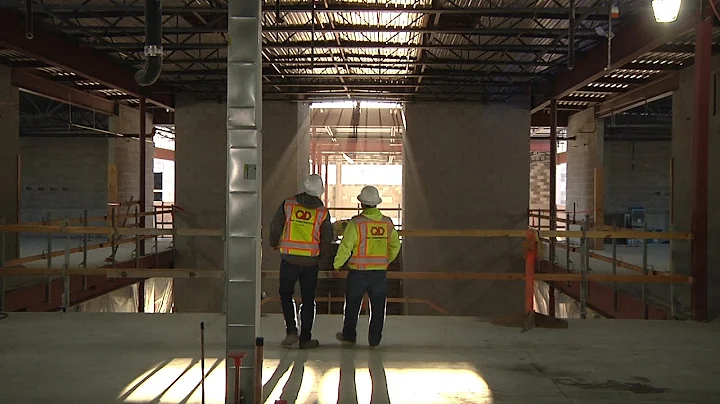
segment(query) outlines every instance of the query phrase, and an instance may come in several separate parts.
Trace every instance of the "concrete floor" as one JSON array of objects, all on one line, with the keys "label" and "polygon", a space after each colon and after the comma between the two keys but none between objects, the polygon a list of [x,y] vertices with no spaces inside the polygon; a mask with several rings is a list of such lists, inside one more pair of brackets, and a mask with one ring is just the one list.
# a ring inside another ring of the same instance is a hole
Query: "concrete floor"
[{"label": "concrete floor", "polygon": [[[340,316],[319,315],[314,332],[324,346],[314,352],[279,348],[283,330],[281,316],[273,315],[262,319],[261,330],[266,339],[263,379],[268,404],[281,397],[292,403],[374,403],[658,403],[720,403],[720,384],[715,382],[720,369],[715,353],[720,351],[720,323],[702,324],[681,322],[625,321],[572,321],[568,330],[535,329],[526,333],[466,317],[389,317],[381,350],[367,350],[363,316],[358,347],[343,348],[331,338],[341,325]],[[199,321],[206,321],[207,403],[221,403],[224,392],[224,318],[220,315],[175,314],[159,315],[80,313],[13,313],[0,323],[0,403],[199,403]]]}]

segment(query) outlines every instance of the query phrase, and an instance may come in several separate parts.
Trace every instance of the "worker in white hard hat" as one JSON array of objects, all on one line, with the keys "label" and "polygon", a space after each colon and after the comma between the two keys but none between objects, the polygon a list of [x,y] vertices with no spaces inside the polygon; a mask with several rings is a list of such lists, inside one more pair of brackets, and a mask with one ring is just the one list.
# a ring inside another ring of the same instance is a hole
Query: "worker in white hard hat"
[{"label": "worker in white hard hat", "polygon": [[396,259],[400,250],[400,240],[391,218],[382,215],[377,206],[382,203],[378,189],[372,186],[365,186],[357,198],[361,203],[363,210],[361,214],[352,218],[344,232],[342,240],[332,265],[337,272],[347,263],[349,270],[346,282],[346,289],[343,331],[336,334],[336,338],[343,343],[355,344],[357,335],[356,329],[362,302],[363,294],[368,293],[370,304],[370,319],[368,341],[370,347],[375,348],[380,344],[385,317],[387,292],[387,266]]},{"label": "worker in white hard hat", "polygon": [[[315,316],[315,294],[320,264],[327,262],[327,268],[332,257],[331,246],[333,235],[329,212],[320,199],[324,192],[323,182],[319,174],[308,175],[302,184],[300,193],[285,200],[275,214],[271,222],[269,240],[272,249],[281,251],[281,260],[279,282],[279,292],[286,325],[286,336],[282,342],[285,347],[299,343],[299,349],[317,348],[320,342],[310,337]],[[300,334],[298,328],[295,305],[293,297],[295,285],[299,280],[302,303],[300,309]]]}]

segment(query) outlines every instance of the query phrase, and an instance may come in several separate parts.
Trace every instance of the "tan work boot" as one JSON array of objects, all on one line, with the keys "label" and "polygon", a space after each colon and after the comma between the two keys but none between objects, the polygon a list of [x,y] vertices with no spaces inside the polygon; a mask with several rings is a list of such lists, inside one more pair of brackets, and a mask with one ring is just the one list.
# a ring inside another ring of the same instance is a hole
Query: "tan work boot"
[{"label": "tan work boot", "polygon": [[291,346],[297,343],[298,343],[299,339],[297,333],[291,333],[287,334],[283,341],[281,343],[282,346]]}]

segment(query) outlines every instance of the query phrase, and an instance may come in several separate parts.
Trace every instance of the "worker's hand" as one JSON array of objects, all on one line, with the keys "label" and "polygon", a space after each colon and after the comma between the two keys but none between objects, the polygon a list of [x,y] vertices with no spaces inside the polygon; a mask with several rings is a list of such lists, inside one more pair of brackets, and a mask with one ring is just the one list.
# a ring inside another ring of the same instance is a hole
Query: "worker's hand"
[{"label": "worker's hand", "polygon": [[339,279],[343,277],[340,271],[340,269],[334,269],[332,272],[332,278],[335,279]]},{"label": "worker's hand", "polygon": [[271,247],[272,251],[278,251],[279,249],[279,247],[275,246],[277,247]]}]

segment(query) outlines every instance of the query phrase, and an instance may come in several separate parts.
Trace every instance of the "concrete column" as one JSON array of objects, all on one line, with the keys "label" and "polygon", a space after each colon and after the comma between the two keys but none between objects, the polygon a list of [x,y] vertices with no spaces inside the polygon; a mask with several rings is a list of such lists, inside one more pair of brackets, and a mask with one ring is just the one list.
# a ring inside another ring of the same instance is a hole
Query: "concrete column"
[{"label": "concrete column", "polygon": [[[227,160],[226,151],[226,106],[215,102],[195,100],[181,97],[177,101],[175,117],[176,147],[175,156],[176,166],[176,203],[183,211],[176,216],[176,225],[180,228],[223,228],[225,224],[225,177]],[[279,270],[279,254],[269,249],[268,232],[272,216],[284,199],[297,193],[299,189],[299,180],[308,173],[309,141],[307,130],[308,105],[304,104],[277,102],[263,103],[262,204],[263,270]],[[223,312],[224,282],[218,279],[175,279],[175,312]],[[179,268],[218,269],[223,268],[223,243],[219,237],[177,237],[175,244],[177,251],[175,266]],[[277,295],[277,279],[264,279],[262,289],[271,296]]]},{"label": "concrete column", "polygon": [[[404,229],[523,229],[527,227],[527,212],[529,201],[529,153],[530,115],[529,104],[420,103],[408,105],[406,109],[407,123],[404,153]],[[448,238],[408,237],[403,240],[403,271],[524,272],[522,239],[492,238]],[[523,283],[500,281],[404,281],[405,297],[431,300],[454,315],[472,315],[485,316],[522,313],[524,297]],[[409,305],[409,314],[433,314],[426,306]]]},{"label": "concrete column", "polygon": [[[680,72],[680,84],[673,96],[673,129],[672,152],[673,167],[672,182],[672,198],[671,221],[676,232],[691,232],[690,226],[692,210],[691,167],[693,136],[692,118],[694,105],[693,98],[693,87],[694,73],[691,67]],[[720,243],[720,208],[720,174],[720,140],[717,135],[720,130],[720,97],[711,90],[707,105],[710,110],[710,125],[708,221],[708,291],[708,319],[712,320],[720,316],[720,272],[714,270],[720,263],[720,251],[717,247]],[[675,240],[672,244],[672,258],[676,272],[690,275],[690,242]],[[690,315],[690,289],[684,285],[676,286],[678,311]],[[711,67],[712,75],[716,80],[720,69],[720,57],[713,57]],[[719,83],[714,82],[715,87]]]},{"label": "concrete column", "polygon": [[[283,200],[298,193],[303,180],[309,173],[309,150],[310,146],[309,137],[310,120],[309,105],[283,102],[264,102],[263,107],[262,192],[262,270],[279,271],[280,259],[279,253],[270,249],[269,242],[269,227],[273,216]],[[270,296],[278,296],[278,286],[277,279],[262,279],[262,290]],[[276,305],[265,307],[273,310],[280,307]]]},{"label": "concrete column", "polygon": [[[135,201],[140,199],[139,190],[140,176],[139,157],[139,140],[135,138],[118,138],[109,139],[109,178],[111,191],[109,197],[113,201],[128,201],[132,196]],[[119,134],[138,135],[140,130],[140,117],[139,110],[120,105],[119,115],[110,118],[109,127],[110,131]],[[146,211],[152,210],[153,188],[154,149],[152,141],[152,135],[150,135],[145,159],[146,169]],[[151,114],[146,114],[146,129],[152,133],[153,126]],[[112,184],[113,180],[117,182],[114,190]]]},{"label": "concrete column", "polygon": [[[227,113],[225,104],[209,101],[198,101],[188,97],[178,97],[176,101],[175,124],[176,141],[175,160],[175,201],[180,210],[175,217],[175,227],[180,228],[224,228],[226,204],[225,199],[227,156]],[[223,279],[175,279],[174,290],[175,312],[222,312],[225,292]],[[179,268],[218,269],[224,268],[224,245],[221,237],[176,237],[174,244],[176,251],[175,266]]]},{"label": "concrete column", "polygon": [[[7,224],[17,223],[19,218],[19,171],[18,173],[20,148],[19,135],[19,90],[11,85],[11,68],[4,66],[0,66],[0,195],[0,216],[3,216]],[[19,248],[16,233],[7,233],[5,246],[6,260],[18,258]]]},{"label": "concrete column", "polygon": [[582,212],[577,214],[577,219],[581,221],[588,213],[593,220],[593,211],[596,207],[595,195],[596,191],[595,181],[597,172],[603,172],[604,129],[602,121],[595,118],[594,110],[591,108],[575,114],[570,117],[568,125],[568,136],[577,138],[568,144],[567,157],[567,195],[566,210],[571,213],[575,202],[577,211]]}]

